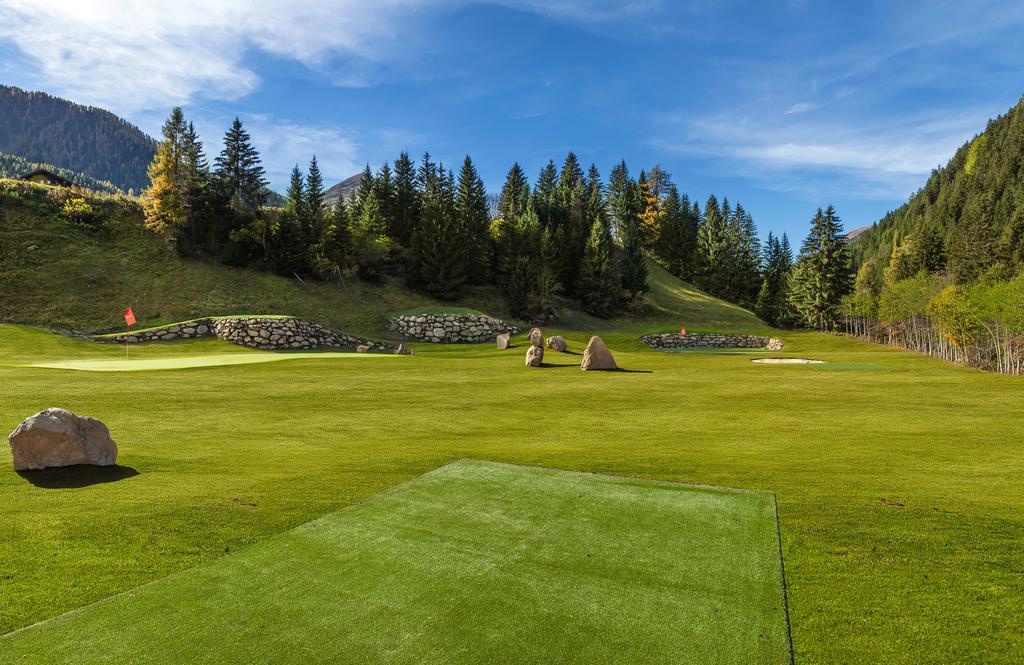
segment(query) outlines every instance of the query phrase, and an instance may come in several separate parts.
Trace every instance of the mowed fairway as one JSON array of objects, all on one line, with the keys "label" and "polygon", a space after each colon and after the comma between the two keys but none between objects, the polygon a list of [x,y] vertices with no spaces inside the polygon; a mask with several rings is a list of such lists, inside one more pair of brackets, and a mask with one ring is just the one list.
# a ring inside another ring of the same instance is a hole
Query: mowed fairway
[{"label": "mowed fairway", "polygon": [[[152,372],[98,373],[22,367],[30,363],[108,357],[112,349],[18,326],[0,326],[0,421],[9,432],[26,416],[53,405],[103,419],[120,447],[119,463],[135,472],[110,482],[45,482],[13,473],[6,445],[0,455],[0,631],[12,631],[250,547],[459,459],[470,458],[776,492],[794,646],[797,662],[1017,662],[1024,651],[1024,427],[1024,383],[1020,378],[990,375],[867,343],[816,334],[784,333],[784,355],[844,363],[845,371],[753,364],[752,356],[653,352],[639,344],[637,331],[603,334],[624,372],[580,373],[578,356],[548,352],[543,370],[523,368],[524,343],[507,352],[484,346],[415,346],[414,357],[294,361]],[[215,340],[134,346],[132,356],[161,357],[232,353],[232,347]],[[589,335],[555,329],[578,354]]]},{"label": "mowed fairway", "polygon": [[[345,358],[369,358],[371,354],[335,352],[283,353],[262,352],[258,353],[234,353],[137,359],[123,358],[95,359],[33,363],[29,367],[98,372],[124,372],[181,369],[275,362],[286,360],[323,360]],[[402,357],[383,354],[374,354],[394,358]]]},{"label": "mowed fairway", "polygon": [[790,658],[773,496],[769,493],[728,490],[461,460],[358,504],[214,562],[15,633],[0,641],[5,656],[21,662],[306,662],[397,663],[518,662],[642,663],[647,662],[789,663]]}]

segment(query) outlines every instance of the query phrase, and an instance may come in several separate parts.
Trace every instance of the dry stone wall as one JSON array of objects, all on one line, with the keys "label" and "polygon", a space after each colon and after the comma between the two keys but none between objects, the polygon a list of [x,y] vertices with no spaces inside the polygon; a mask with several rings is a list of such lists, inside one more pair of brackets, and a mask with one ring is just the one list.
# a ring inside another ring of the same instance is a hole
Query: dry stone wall
[{"label": "dry stone wall", "polygon": [[694,348],[762,348],[774,351],[783,349],[783,343],[781,339],[764,336],[739,335],[712,333],[689,333],[685,335],[677,332],[648,334],[642,337],[641,341],[652,348],[659,349]]},{"label": "dry stone wall", "polygon": [[312,322],[292,317],[218,317],[201,319],[154,329],[93,338],[98,341],[124,343],[132,343],[181,339],[193,339],[214,336],[230,342],[251,348],[274,350],[331,348],[354,349],[360,346],[366,346],[370,352],[393,352],[393,348],[386,344],[335,332]]},{"label": "dry stone wall", "polygon": [[518,334],[518,329],[514,326],[498,319],[484,315],[454,314],[425,314],[423,315],[400,315],[391,319],[388,326],[390,330],[408,338],[426,342],[439,343],[474,343],[493,342],[499,334]]}]

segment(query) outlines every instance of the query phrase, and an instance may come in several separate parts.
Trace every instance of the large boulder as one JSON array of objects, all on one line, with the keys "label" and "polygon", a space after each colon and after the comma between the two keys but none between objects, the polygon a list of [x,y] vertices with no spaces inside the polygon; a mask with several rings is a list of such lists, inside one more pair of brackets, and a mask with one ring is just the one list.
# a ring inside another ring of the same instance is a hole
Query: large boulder
[{"label": "large boulder", "polygon": [[511,335],[508,333],[501,333],[496,336],[496,346],[498,350],[505,350],[510,348],[510,343]]},{"label": "large boulder", "polygon": [[542,331],[538,328],[534,328],[529,332],[529,337],[531,345],[535,347],[543,347],[545,342],[544,337]]},{"label": "large boulder", "polygon": [[609,350],[601,338],[597,336],[593,336],[590,340],[584,352],[581,364],[581,369],[585,371],[594,370],[614,370],[618,368]]},{"label": "large boulder", "polygon": [[531,345],[527,350],[525,362],[525,366],[530,367],[541,367],[543,361],[544,351],[543,347]]},{"label": "large boulder", "polygon": [[115,465],[117,454],[117,446],[110,436],[108,428],[101,422],[90,417],[80,416],[61,408],[49,408],[26,419],[8,436],[13,456],[14,470],[32,470],[54,467],[85,464],[103,466]]},{"label": "large boulder", "polygon": [[568,351],[567,345],[562,336],[553,336],[548,338],[547,339],[547,348],[558,351],[563,353]]}]

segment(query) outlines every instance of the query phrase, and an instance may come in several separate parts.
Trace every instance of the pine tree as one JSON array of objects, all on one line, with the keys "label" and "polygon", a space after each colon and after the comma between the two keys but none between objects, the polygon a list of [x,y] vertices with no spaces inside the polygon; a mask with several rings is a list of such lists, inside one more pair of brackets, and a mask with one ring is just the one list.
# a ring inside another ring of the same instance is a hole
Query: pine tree
[{"label": "pine tree", "polygon": [[292,170],[284,207],[279,215],[274,233],[273,250],[271,261],[276,272],[283,275],[289,275],[306,271],[308,263],[308,212],[306,204],[306,192],[304,180],[297,164]]},{"label": "pine tree", "polygon": [[188,190],[188,179],[186,171],[186,134],[187,128],[181,108],[176,106],[162,127],[163,140],[158,144],[157,152],[149,168],[150,186],[144,193],[143,200],[147,226],[170,241],[175,242],[187,224],[189,211]]},{"label": "pine tree", "polygon": [[932,273],[940,272],[945,268],[946,258],[944,242],[941,234],[934,224],[922,223],[913,235],[911,262],[915,273],[922,270]]},{"label": "pine tree", "polygon": [[416,169],[407,152],[403,151],[394,164],[394,203],[388,217],[388,235],[396,241],[401,247],[408,248],[419,218],[419,193],[416,187]]},{"label": "pine tree", "polygon": [[213,239],[203,237],[210,219],[213,204],[211,194],[209,169],[202,143],[193,123],[189,122],[182,138],[183,164],[185,183],[185,198],[187,222],[187,240],[190,252],[195,254],[199,251],[201,243]]},{"label": "pine tree", "polygon": [[327,226],[327,211],[324,199],[323,179],[315,155],[311,158],[305,183],[305,200],[307,219],[308,242],[310,246],[318,243]]},{"label": "pine tree", "polygon": [[380,208],[380,212],[385,221],[385,226],[384,235],[387,235],[390,224],[389,220],[393,219],[396,194],[395,189],[395,185],[390,166],[385,162],[378,171],[374,181],[374,191]]},{"label": "pine tree", "polygon": [[549,242],[547,256],[542,259],[541,238],[545,235],[551,240],[550,228],[542,232],[532,200],[524,213],[511,220],[503,220],[497,242],[499,275],[510,313],[517,318],[529,320],[534,316],[534,306],[540,286],[538,277],[544,268],[549,272],[552,279],[556,279],[550,252],[553,243]]},{"label": "pine tree", "polygon": [[649,290],[648,273],[643,245],[643,233],[639,221],[634,218],[633,222],[627,224],[624,237],[621,270],[621,287],[631,301]]},{"label": "pine tree", "polygon": [[492,246],[489,233],[490,221],[490,209],[484,184],[467,154],[459,174],[455,204],[456,222],[464,241],[466,256],[466,270],[469,281],[476,283],[485,283],[490,276]]},{"label": "pine tree", "polygon": [[623,238],[627,224],[631,224],[640,211],[640,198],[637,183],[631,179],[626,162],[622,161],[618,166],[614,167],[610,175],[608,190],[609,209],[614,222],[616,234],[619,238]]},{"label": "pine tree", "polygon": [[678,191],[674,186],[670,186],[662,203],[663,214],[658,236],[654,246],[654,253],[657,258],[670,272],[678,277],[682,277],[687,269],[692,250],[690,234],[690,208],[688,199],[680,198]]},{"label": "pine tree", "polygon": [[994,264],[998,253],[998,238],[992,223],[992,192],[985,192],[971,199],[963,211],[959,223],[954,232],[949,252],[949,266],[959,282],[964,283],[975,281],[989,268]]},{"label": "pine tree", "polygon": [[720,296],[724,293],[727,279],[725,275],[728,265],[726,230],[726,223],[716,198],[712,194],[706,203],[702,220],[698,228],[698,250],[699,272],[697,276],[698,286],[712,294]]},{"label": "pine tree", "polygon": [[525,213],[529,205],[531,193],[529,184],[526,176],[519,164],[515,163],[508,172],[499,199],[498,205],[500,218],[508,222],[512,222]]},{"label": "pine tree", "polygon": [[798,259],[791,275],[789,301],[805,325],[821,330],[831,330],[835,326],[842,298],[852,289],[852,276],[847,245],[841,222],[833,207],[829,206],[824,212],[820,208],[811,223],[811,230],[803,245]]},{"label": "pine tree", "polygon": [[267,182],[258,152],[252,145],[250,136],[244,129],[240,120],[236,117],[231,127],[225,135],[223,151],[215,160],[215,181],[223,199],[234,213],[242,218],[255,216],[266,195]]},{"label": "pine tree", "polygon": [[356,189],[353,196],[353,201],[357,207],[361,207],[363,203],[370,194],[375,191],[375,181],[374,174],[368,162],[362,171],[359,184]]},{"label": "pine tree", "polygon": [[353,250],[350,223],[349,209],[343,197],[339,197],[329,215],[326,228],[314,250],[313,263],[313,269],[316,274],[323,279],[343,280],[345,276],[354,268],[352,254]]},{"label": "pine tree", "polygon": [[532,198],[536,214],[541,228],[556,228],[557,220],[561,218],[561,209],[558,194],[558,173],[553,161],[549,161],[539,174]]},{"label": "pine tree", "polygon": [[605,220],[599,218],[594,222],[586,244],[580,272],[578,288],[580,301],[584,311],[599,317],[607,318],[611,316],[620,298],[620,280],[612,260],[612,238],[609,226]]},{"label": "pine tree", "polygon": [[462,233],[456,215],[455,206],[454,177],[441,166],[437,167],[429,160],[429,155],[425,155],[420,177],[423,190],[421,220],[413,239],[411,261],[416,267],[412,272],[419,280],[414,286],[437,298],[451,299],[457,296],[466,281],[465,263],[466,259]]}]

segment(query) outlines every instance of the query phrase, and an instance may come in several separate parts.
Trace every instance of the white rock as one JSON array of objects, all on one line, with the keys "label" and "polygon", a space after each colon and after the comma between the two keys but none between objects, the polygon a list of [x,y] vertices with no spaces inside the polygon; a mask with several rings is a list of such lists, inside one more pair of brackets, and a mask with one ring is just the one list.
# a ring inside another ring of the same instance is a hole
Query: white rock
[{"label": "white rock", "polygon": [[84,464],[107,466],[115,464],[117,455],[117,447],[104,424],[93,418],[81,416],[60,408],[49,408],[32,416],[21,423],[8,437],[14,460],[14,470],[30,470],[51,467]]}]

